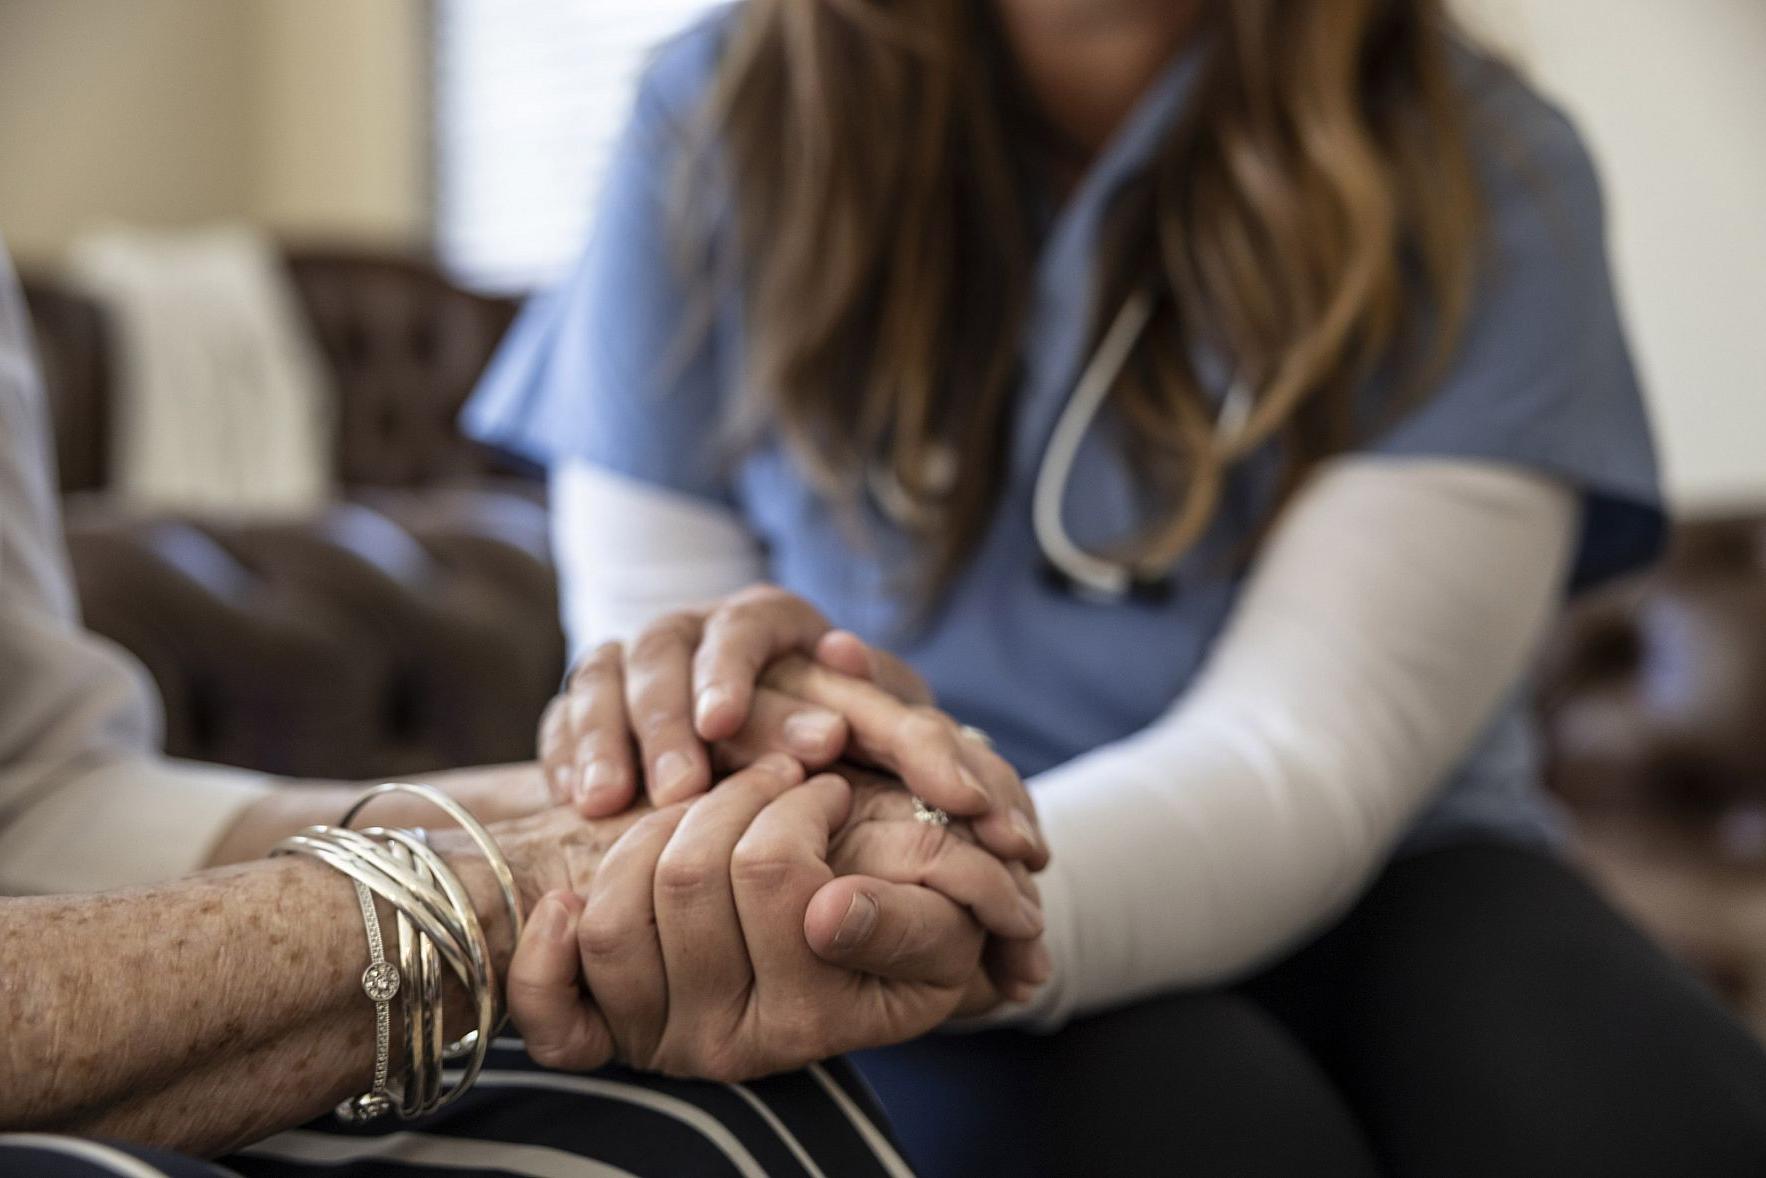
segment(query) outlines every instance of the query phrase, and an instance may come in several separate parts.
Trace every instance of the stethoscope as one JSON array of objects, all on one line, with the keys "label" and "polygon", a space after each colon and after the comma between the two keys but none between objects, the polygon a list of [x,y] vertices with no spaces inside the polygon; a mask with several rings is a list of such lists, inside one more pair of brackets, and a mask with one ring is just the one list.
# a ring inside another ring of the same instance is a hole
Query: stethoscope
[{"label": "stethoscope", "polygon": [[[1082,547],[1069,533],[1062,514],[1065,494],[1081,444],[1153,316],[1156,300],[1143,288],[1125,300],[1081,374],[1054,427],[1037,469],[1032,496],[1032,524],[1048,578],[1060,589],[1077,597],[1111,603],[1131,599],[1159,600],[1169,595],[1174,585],[1170,570],[1139,566],[1101,556]],[[1235,452],[1251,416],[1253,401],[1250,389],[1242,380],[1233,379],[1216,418],[1216,432],[1229,454]],[[897,482],[873,469],[867,482],[880,506],[897,521],[911,520],[917,513]],[[947,450],[937,453],[927,480],[934,486],[945,485],[954,478],[955,456]]]}]

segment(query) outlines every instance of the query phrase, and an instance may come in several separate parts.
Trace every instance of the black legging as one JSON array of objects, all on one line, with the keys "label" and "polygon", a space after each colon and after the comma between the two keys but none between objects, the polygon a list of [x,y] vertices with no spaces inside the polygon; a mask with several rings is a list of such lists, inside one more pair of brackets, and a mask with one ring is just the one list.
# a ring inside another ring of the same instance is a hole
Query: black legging
[{"label": "black legging", "polygon": [[1470,843],[1424,852],[1395,862],[1342,922],[1301,951],[1239,987],[1151,1000],[1078,1023],[1048,1038],[1012,1032],[938,1037],[860,1058],[925,1178],[1128,1175],[1446,1178],[1760,1178],[1766,1174],[1766,1055],[1695,980],[1609,908],[1574,871],[1548,853],[1509,845]]}]

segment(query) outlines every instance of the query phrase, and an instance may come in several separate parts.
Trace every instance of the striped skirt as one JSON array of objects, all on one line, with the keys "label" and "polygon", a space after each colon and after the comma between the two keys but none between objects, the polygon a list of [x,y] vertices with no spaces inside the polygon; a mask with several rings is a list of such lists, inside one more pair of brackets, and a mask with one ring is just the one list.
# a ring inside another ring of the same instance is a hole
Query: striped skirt
[{"label": "striped skirt", "polygon": [[35,1134],[0,1134],[0,1174],[10,1178],[216,1178],[225,1174],[242,1178],[412,1178],[423,1173],[455,1178],[519,1175],[535,1178],[873,1178],[900,1178],[911,1173],[887,1133],[881,1111],[865,1083],[843,1060],[830,1061],[798,1072],[742,1084],[679,1081],[612,1068],[584,1075],[548,1071],[531,1062],[517,1039],[498,1039],[476,1088],[447,1108],[423,1120],[351,1127],[326,1117],[211,1162],[117,1144]]}]

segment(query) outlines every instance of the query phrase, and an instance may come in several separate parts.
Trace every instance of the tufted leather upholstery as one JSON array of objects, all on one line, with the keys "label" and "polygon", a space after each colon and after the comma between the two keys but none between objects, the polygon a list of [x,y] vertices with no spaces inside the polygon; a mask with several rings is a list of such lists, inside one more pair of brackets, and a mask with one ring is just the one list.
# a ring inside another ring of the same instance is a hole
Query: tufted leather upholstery
[{"label": "tufted leather upholstery", "polygon": [[1551,785],[1575,810],[1582,852],[1619,900],[1702,970],[1766,1035],[1766,513],[1709,516],[1679,524],[1668,556],[1658,568],[1580,602],[1561,626],[1543,667],[1541,706],[1549,740]]},{"label": "tufted leather upholstery", "polygon": [[339,392],[336,467],[339,481],[346,486],[414,486],[496,470],[496,457],[462,436],[455,427],[456,417],[517,308],[511,301],[486,298],[455,287],[429,264],[411,259],[337,251],[301,251],[290,255],[289,268]]},{"label": "tufted leather upholstery", "polygon": [[87,623],[141,658],[165,700],[165,746],[170,753],[299,776],[365,778],[531,757],[538,714],[561,676],[563,653],[541,487],[458,434],[453,420],[514,313],[514,304],[463,292],[420,261],[339,251],[295,251],[288,262],[337,390],[339,501],[313,519],[269,524],[136,516],[105,496],[112,363],[99,308],[43,279],[25,280],[54,413],[70,553]]}]

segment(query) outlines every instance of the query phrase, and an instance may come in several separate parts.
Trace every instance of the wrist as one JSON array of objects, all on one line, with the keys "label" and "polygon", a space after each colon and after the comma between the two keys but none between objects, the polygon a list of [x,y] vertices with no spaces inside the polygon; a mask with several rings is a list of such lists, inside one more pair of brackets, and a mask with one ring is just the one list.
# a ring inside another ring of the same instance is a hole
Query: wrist
[{"label": "wrist", "polygon": [[[510,865],[522,913],[530,913],[541,896],[559,889],[585,896],[601,860],[617,839],[649,809],[643,806],[607,819],[585,820],[568,808],[561,807],[491,826],[489,832]],[[497,875],[475,843],[463,832],[450,829],[431,831],[431,843],[467,888],[490,945],[497,977],[505,977],[516,940]]]},{"label": "wrist", "polygon": [[[515,946],[515,934],[504,893],[495,872],[480,850],[463,833],[455,831],[431,832],[431,844],[468,894],[475,914],[483,930],[489,947],[493,974],[500,980],[505,977]],[[522,910],[526,912],[530,902],[522,896]]]}]

